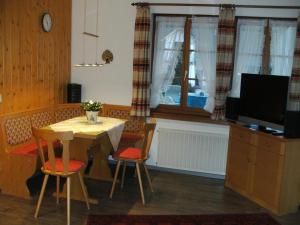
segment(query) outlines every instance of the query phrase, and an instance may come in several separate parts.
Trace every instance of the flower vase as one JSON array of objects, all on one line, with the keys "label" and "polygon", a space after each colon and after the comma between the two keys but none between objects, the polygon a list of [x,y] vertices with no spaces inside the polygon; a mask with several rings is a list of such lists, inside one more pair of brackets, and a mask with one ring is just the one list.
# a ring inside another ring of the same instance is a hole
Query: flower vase
[{"label": "flower vase", "polygon": [[86,111],[87,122],[90,124],[95,124],[97,123],[97,119],[99,112],[100,111]]}]

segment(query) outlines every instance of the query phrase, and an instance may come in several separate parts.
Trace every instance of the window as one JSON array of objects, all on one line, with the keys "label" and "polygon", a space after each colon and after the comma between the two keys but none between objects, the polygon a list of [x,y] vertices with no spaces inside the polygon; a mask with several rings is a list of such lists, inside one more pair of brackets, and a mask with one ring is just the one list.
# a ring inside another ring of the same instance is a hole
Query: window
[{"label": "window", "polygon": [[151,89],[151,108],[155,108],[158,106],[166,106],[175,110],[190,110],[195,112],[200,109],[212,112],[214,105],[214,98],[215,86],[217,29],[218,19],[214,17],[164,16],[155,16],[155,38],[153,58],[152,84]]},{"label": "window", "polygon": [[274,20],[270,20],[271,39],[270,56],[270,63],[269,67],[270,71],[270,74],[275,75],[282,75],[289,76],[291,75],[292,67],[294,52],[296,37],[296,28],[297,24],[296,21],[288,21]]},{"label": "window", "polygon": [[239,19],[237,25],[236,45],[235,58],[234,74],[232,84],[232,88],[231,95],[236,97],[240,95],[240,91],[241,73],[250,73],[259,74],[262,64],[263,47],[264,39],[264,31],[266,24],[266,20]]},{"label": "window", "polygon": [[292,20],[266,19],[249,19],[239,18],[237,22],[236,42],[234,71],[232,85],[231,96],[235,97],[239,97],[240,91],[241,74],[244,73],[265,74],[290,76],[291,74],[293,59],[296,36],[296,21]]}]

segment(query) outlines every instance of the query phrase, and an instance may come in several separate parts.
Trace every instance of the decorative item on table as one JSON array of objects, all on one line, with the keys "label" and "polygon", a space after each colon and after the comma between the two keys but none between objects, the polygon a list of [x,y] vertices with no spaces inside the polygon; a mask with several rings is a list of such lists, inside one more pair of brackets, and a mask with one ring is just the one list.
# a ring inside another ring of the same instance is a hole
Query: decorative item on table
[{"label": "decorative item on table", "polygon": [[101,103],[100,102],[89,100],[91,101],[85,102],[84,102],[81,104],[82,108],[86,111],[86,115],[88,123],[91,124],[96,124],[97,122],[97,118],[100,111],[101,113],[101,111],[103,107]]}]

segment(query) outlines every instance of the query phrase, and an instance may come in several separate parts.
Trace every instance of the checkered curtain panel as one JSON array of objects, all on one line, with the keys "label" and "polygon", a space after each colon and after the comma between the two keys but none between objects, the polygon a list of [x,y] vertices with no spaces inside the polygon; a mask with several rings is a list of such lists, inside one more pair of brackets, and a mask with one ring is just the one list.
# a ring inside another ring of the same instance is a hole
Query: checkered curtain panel
[{"label": "checkered curtain panel", "polygon": [[289,92],[288,110],[293,111],[300,111],[300,14],[299,14],[297,26],[297,33],[295,49],[294,54],[293,65],[291,78]]},{"label": "checkered curtain panel", "polygon": [[218,27],[217,57],[216,76],[216,84],[215,103],[215,107],[211,117],[215,120],[223,120],[225,117],[225,108],[226,98],[230,89],[231,85],[231,81],[233,74],[233,61],[234,45],[235,23],[235,8],[231,6],[221,6],[220,11]]},{"label": "checkered curtain panel", "polygon": [[132,103],[131,116],[135,116],[140,117],[150,116],[150,109],[149,105],[150,95],[150,36],[150,11],[149,6],[138,6],[137,9],[135,24],[134,43],[133,69],[133,88]]}]

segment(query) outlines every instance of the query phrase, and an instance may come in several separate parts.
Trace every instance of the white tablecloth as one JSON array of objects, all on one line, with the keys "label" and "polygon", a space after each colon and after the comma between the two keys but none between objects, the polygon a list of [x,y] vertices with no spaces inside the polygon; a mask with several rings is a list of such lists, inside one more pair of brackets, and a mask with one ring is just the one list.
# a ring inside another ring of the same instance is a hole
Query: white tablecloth
[{"label": "white tablecloth", "polygon": [[77,133],[92,133],[99,134],[104,132],[108,132],[107,133],[110,139],[110,141],[115,151],[116,151],[122,134],[123,128],[124,130],[125,121],[120,119],[105,117],[98,117],[98,122],[95,124],[88,124],[87,121],[86,117],[76,117],[71,119],[59,122],[55,124],[53,124],[49,126],[52,130],[57,131],[73,131],[74,135]]}]

